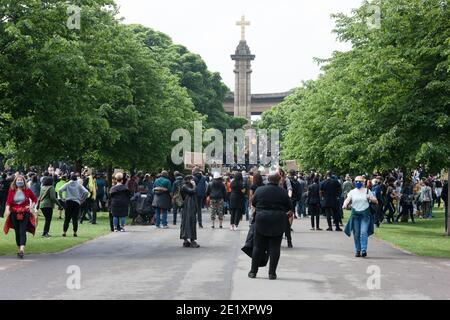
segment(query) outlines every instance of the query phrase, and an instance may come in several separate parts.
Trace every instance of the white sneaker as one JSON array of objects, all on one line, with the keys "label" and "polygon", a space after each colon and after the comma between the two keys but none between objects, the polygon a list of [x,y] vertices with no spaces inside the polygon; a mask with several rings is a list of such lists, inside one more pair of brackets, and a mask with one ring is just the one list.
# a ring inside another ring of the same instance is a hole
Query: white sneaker
[{"label": "white sneaker", "polygon": [[230,227],[230,231],[234,231],[234,225],[231,225]]},{"label": "white sneaker", "polygon": [[120,232],[125,232],[125,229],[123,228],[121,228]]},{"label": "white sneaker", "polygon": [[238,231],[238,228],[240,227],[236,226],[234,227],[234,231]]}]

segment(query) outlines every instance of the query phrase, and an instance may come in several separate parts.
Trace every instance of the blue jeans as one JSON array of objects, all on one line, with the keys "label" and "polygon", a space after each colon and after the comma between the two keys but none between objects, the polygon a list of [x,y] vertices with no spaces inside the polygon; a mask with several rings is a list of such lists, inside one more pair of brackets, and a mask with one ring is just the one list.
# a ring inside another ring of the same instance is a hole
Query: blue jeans
[{"label": "blue jeans", "polygon": [[303,200],[298,200],[297,203],[297,214],[300,216],[305,215],[306,217],[306,210]]},{"label": "blue jeans", "polygon": [[370,217],[361,215],[362,216],[355,216],[353,219],[354,228],[353,232],[354,236],[355,250],[357,252],[366,251],[367,253],[368,243],[368,232],[370,221]]},{"label": "blue jeans", "polygon": [[168,213],[168,209],[158,208],[156,208],[155,215],[155,224],[158,228],[161,224],[161,213],[162,215],[162,222],[163,226],[167,226],[168,224],[167,219]]},{"label": "blue jeans", "polygon": [[174,203],[173,208],[173,224],[175,225],[177,222],[177,217],[178,211],[182,212],[181,211],[182,208],[180,207],[179,209]]},{"label": "blue jeans", "polygon": [[[113,222],[114,228],[118,230],[123,228],[125,225],[126,221],[126,217],[113,217]],[[119,218],[120,220],[120,227],[119,224]]]},{"label": "blue jeans", "polygon": [[245,197],[244,200],[244,210],[247,222],[249,219],[249,208],[248,206],[249,202],[248,204],[249,200],[248,197]]}]

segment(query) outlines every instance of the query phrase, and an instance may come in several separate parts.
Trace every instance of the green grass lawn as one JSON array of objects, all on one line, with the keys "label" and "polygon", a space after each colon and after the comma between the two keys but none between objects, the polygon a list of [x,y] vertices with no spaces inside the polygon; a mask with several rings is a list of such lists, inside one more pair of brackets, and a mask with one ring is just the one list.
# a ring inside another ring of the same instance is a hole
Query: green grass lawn
[{"label": "green grass lawn", "polygon": [[[390,243],[399,248],[420,256],[424,256],[446,258],[450,258],[450,237],[445,237],[444,218],[444,209],[433,208],[433,219],[415,219],[416,224],[408,223],[382,224],[381,228],[376,228],[375,237],[382,240]],[[346,219],[351,214],[346,211]]]},{"label": "green grass lawn", "polygon": [[[28,232],[27,239],[26,254],[30,254],[53,253],[62,251],[109,233],[110,231],[108,213],[99,213],[96,226],[86,222],[79,226],[78,235],[77,239],[73,237],[72,225],[70,225],[66,238],[62,238],[63,228],[63,220],[58,219],[57,211],[55,209],[50,231],[51,238],[47,239],[42,237],[42,232],[44,225],[44,217],[41,215],[39,216],[37,232],[35,238]],[[7,237],[3,232],[4,219],[0,219],[0,255],[15,255],[17,252],[17,248],[15,242],[15,231],[11,229]]]}]

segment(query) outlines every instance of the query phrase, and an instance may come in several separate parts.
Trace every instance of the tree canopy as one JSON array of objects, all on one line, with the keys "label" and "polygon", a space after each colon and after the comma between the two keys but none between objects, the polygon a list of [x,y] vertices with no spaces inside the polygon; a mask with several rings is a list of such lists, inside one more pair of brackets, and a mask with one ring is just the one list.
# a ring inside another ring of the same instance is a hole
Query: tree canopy
[{"label": "tree canopy", "polygon": [[0,0],[0,153],[4,156],[13,157],[16,164],[43,165],[58,160],[79,164],[83,163],[145,169],[152,170],[167,166],[172,146],[171,133],[178,128],[191,129],[194,121],[207,119],[208,125],[224,129],[230,126],[241,126],[242,121],[230,118],[223,110],[223,98],[228,90],[217,73],[211,73],[201,58],[181,46],[173,44],[167,35],[139,26],[126,26],[117,19],[117,8],[112,0],[81,0],[71,2],[81,8],[81,20],[80,29],[67,28],[68,17],[67,1],[33,0],[14,1],[10,0]]},{"label": "tree canopy", "polygon": [[[318,80],[305,83],[297,91],[278,107],[264,114],[262,118],[262,126],[278,125],[287,129],[283,137],[283,159],[297,159],[304,168],[358,173],[389,170],[395,168],[411,169],[422,163],[432,172],[437,172],[450,164],[450,76],[450,11],[448,2],[437,0],[385,0],[380,1],[365,2],[350,15],[336,14],[336,33],[339,40],[353,43],[349,52],[335,52],[330,59],[320,61],[323,65],[321,75]],[[377,29],[368,28],[367,21],[370,15],[369,5],[378,5],[381,9],[381,27]]]}]

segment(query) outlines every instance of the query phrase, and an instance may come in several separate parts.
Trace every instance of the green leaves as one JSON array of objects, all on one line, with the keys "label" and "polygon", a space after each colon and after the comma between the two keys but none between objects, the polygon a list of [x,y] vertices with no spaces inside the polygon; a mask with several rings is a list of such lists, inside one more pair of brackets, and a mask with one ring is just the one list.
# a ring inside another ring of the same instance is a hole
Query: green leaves
[{"label": "green leaves", "polygon": [[289,129],[283,135],[283,158],[298,159],[307,169],[332,170],[343,173],[358,173],[389,170],[393,168],[413,168],[419,164],[426,164],[429,171],[436,172],[450,164],[450,152],[447,146],[450,139],[449,121],[450,111],[449,68],[450,10],[443,10],[438,0],[427,1],[415,0],[373,1],[381,7],[382,17],[380,29],[369,30],[366,24],[368,1],[349,16],[341,14],[333,16],[337,19],[335,31],[341,41],[350,41],[354,48],[347,52],[336,52],[331,59],[323,60],[323,75],[316,81],[307,83],[278,107],[263,115],[263,126],[268,128],[272,126]]},{"label": "green leaves", "polygon": [[[168,68],[142,41],[139,34],[120,24],[115,17],[117,11],[112,1],[102,0],[75,1],[82,9],[81,30],[71,30],[66,26],[67,16],[65,1],[23,1],[19,4],[13,1],[0,0],[0,152],[17,163],[29,165],[42,165],[55,160],[80,163],[81,159],[90,161],[89,165],[112,165],[130,169],[138,166],[152,171],[167,165],[166,160],[172,146],[170,139],[171,132],[188,122],[201,119],[201,115],[196,112],[188,94]],[[160,44],[168,40],[161,36]]]}]

